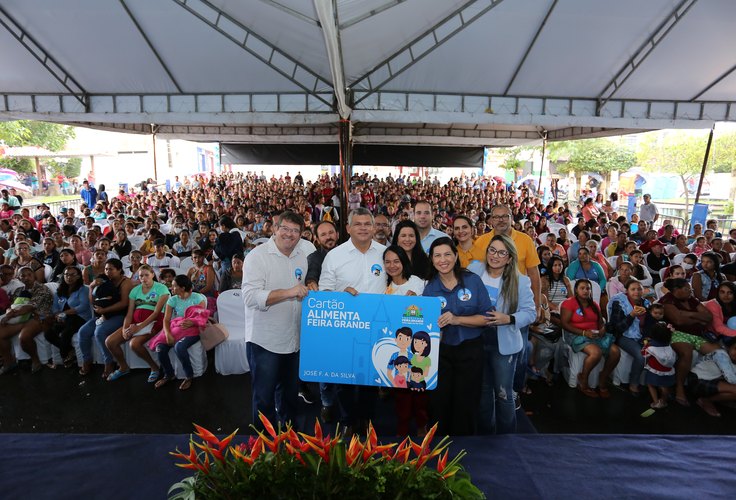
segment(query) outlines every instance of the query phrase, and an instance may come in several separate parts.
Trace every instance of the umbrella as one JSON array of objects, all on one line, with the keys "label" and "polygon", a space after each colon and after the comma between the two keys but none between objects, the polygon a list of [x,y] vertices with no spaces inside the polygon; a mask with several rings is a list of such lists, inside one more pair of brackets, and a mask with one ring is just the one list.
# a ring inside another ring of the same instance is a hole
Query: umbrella
[{"label": "umbrella", "polygon": [[0,180],[0,187],[7,188],[7,189],[14,188],[17,190],[19,190],[27,192],[32,193],[31,188],[15,180]]},{"label": "umbrella", "polygon": [[15,171],[11,169],[4,168],[0,168],[0,175],[9,175],[17,178],[18,177],[18,173]]}]

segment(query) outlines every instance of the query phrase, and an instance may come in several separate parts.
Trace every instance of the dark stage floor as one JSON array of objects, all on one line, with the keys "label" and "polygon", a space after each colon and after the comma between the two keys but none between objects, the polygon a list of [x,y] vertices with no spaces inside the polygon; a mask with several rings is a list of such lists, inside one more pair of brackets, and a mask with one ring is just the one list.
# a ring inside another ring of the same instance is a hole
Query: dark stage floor
[{"label": "dark stage floor", "polygon": [[[103,382],[99,366],[91,377],[81,377],[72,369],[45,369],[33,376],[26,365],[13,374],[0,377],[0,433],[111,433],[187,434],[192,430],[191,422],[195,422],[215,432],[228,433],[237,428],[246,433],[250,423],[250,379],[248,375],[221,376],[214,373],[214,366],[212,362],[205,376],[195,380],[189,391],[180,392],[175,384],[156,390],[146,382],[147,370],[135,370],[128,376],[113,383]],[[674,405],[647,418],[639,416],[649,406],[648,397],[635,398],[613,388],[611,400],[592,400],[559,382],[553,387],[531,382],[532,394],[523,397],[527,419],[520,415],[520,432],[564,433],[647,434],[736,434],[734,422],[735,409],[721,407],[723,418],[708,417],[699,407],[684,408]],[[384,400],[377,405],[375,424],[380,435],[389,436],[395,432],[392,400]],[[319,404],[307,405],[300,402],[300,412],[310,427],[319,412]]]}]

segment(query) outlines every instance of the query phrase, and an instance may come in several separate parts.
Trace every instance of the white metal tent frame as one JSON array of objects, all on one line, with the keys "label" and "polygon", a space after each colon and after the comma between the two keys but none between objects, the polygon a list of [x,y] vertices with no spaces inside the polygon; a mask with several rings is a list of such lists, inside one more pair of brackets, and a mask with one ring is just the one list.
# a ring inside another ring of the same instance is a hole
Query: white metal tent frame
[{"label": "white metal tent frame", "polygon": [[[0,64],[15,71],[0,72],[0,119],[35,119],[139,133],[155,133],[160,137],[254,143],[337,142],[339,119],[351,120],[353,143],[506,146],[663,128],[706,128],[718,121],[735,121],[736,65],[730,50],[712,50],[703,56],[702,46],[736,47],[733,26],[736,3],[723,0],[666,0],[605,2],[600,0],[257,0],[238,2],[223,0],[4,0],[0,5]],[[192,71],[198,64],[220,70],[220,78]],[[93,35],[110,32],[108,39],[95,39]]]}]

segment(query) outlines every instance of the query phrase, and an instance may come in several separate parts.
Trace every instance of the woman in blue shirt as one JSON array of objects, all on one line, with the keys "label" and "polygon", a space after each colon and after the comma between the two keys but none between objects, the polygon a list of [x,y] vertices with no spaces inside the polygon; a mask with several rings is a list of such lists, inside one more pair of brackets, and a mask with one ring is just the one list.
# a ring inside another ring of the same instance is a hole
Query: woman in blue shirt
[{"label": "woman in blue shirt", "polygon": [[603,294],[605,292],[607,283],[604,269],[596,262],[591,259],[589,248],[584,247],[580,247],[578,251],[578,259],[572,262],[566,271],[567,277],[572,281],[580,279],[586,279],[590,281],[594,281],[598,283]]},{"label": "woman in blue shirt", "polygon": [[429,253],[432,265],[423,295],[439,297],[441,304],[441,315],[437,324],[441,329],[441,346],[439,354],[438,385],[432,396],[431,406],[433,418],[438,421],[440,434],[467,435],[475,433],[483,372],[483,345],[482,332],[488,322],[487,314],[492,306],[488,293],[479,277],[461,268],[456,246],[449,237],[441,237],[432,242]]},{"label": "woman in blue shirt", "polygon": [[72,265],[66,267],[62,274],[63,278],[53,298],[52,311],[54,318],[53,326],[44,334],[47,341],[59,348],[65,367],[70,367],[76,363],[76,355],[71,343],[73,335],[88,321],[92,318],[92,309],[89,296],[89,288],[84,285],[81,270],[77,267]]}]

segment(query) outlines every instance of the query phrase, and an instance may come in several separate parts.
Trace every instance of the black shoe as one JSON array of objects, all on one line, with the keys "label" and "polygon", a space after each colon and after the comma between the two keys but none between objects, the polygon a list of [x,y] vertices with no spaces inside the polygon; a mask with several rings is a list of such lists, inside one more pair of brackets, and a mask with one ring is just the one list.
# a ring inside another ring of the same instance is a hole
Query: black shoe
[{"label": "black shoe", "polygon": [[320,417],[324,424],[325,423],[331,423],[333,419],[332,408],[333,407],[326,406],[322,406],[321,409],[320,413]]},{"label": "black shoe", "polygon": [[299,390],[298,395],[306,404],[313,404],[314,402],[314,397],[308,387],[305,385]]}]

